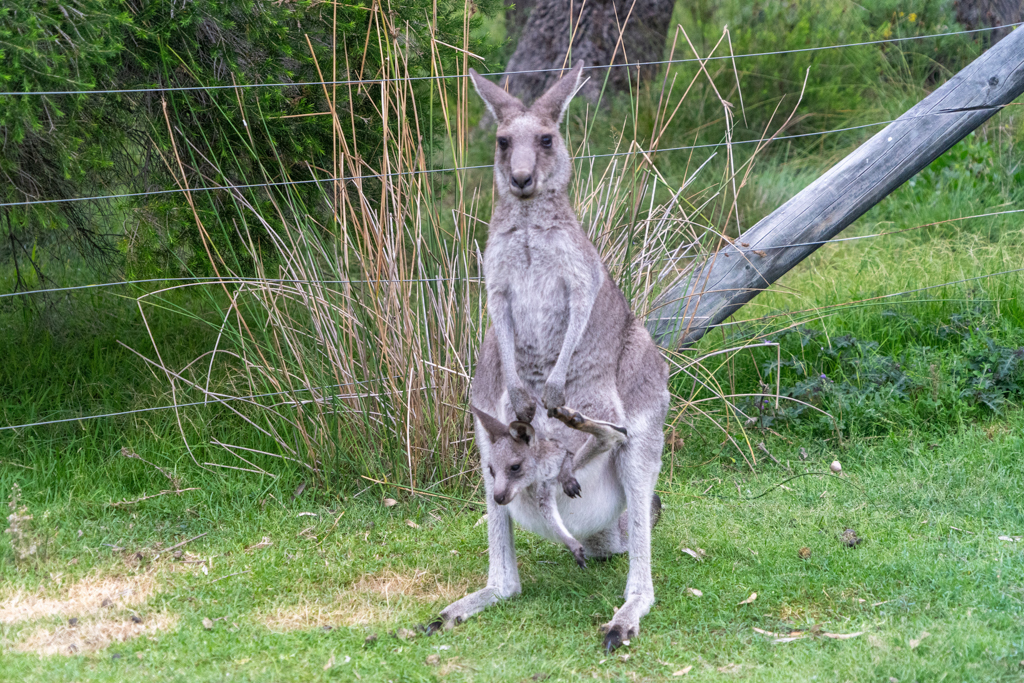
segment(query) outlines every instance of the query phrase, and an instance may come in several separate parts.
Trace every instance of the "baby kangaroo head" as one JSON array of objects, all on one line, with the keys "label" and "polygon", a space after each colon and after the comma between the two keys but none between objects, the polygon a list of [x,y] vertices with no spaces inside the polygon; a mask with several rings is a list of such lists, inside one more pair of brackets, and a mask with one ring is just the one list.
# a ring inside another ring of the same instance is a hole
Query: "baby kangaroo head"
[{"label": "baby kangaroo head", "polygon": [[521,490],[537,482],[540,474],[539,462],[550,450],[559,448],[557,442],[537,437],[532,425],[515,420],[507,426],[497,419],[471,405],[472,410],[487,433],[491,444],[488,460],[484,463],[493,482],[492,491],[495,502],[502,506],[511,502]]},{"label": "baby kangaroo head", "polygon": [[485,79],[471,68],[470,73],[476,90],[497,121],[497,144],[495,156],[495,181],[499,194],[505,197],[512,196],[524,200],[538,195],[547,190],[561,191],[567,188],[571,172],[571,159],[558,129],[568,105],[578,88],[583,64],[582,59],[562,78],[528,108],[517,98],[507,93],[499,86]]}]

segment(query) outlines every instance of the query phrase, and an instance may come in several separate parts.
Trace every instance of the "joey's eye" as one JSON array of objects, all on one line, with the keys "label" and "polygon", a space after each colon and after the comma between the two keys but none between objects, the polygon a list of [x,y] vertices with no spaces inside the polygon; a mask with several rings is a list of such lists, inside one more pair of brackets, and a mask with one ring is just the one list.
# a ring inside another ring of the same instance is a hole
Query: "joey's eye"
[{"label": "joey's eye", "polygon": [[489,465],[488,468],[489,472],[493,479],[494,475],[494,467]]},{"label": "joey's eye", "polygon": [[545,135],[541,137],[541,143],[544,148],[551,148],[552,144],[552,135]]},{"label": "joey's eye", "polygon": [[520,470],[521,466],[520,464],[515,464],[510,467],[511,472],[517,472]]},{"label": "joey's eye", "polygon": [[508,138],[504,137],[498,137],[497,139],[498,145],[501,150],[505,150],[508,148],[509,144]]}]

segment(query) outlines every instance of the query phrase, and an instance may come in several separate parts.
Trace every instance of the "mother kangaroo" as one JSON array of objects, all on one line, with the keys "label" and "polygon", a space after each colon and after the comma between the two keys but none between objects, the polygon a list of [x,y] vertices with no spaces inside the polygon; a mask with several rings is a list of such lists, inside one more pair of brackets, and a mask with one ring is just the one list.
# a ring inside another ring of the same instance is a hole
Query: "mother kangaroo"
[{"label": "mother kangaroo", "polygon": [[[650,553],[651,529],[661,506],[653,490],[661,465],[663,426],[669,402],[667,365],[645,328],[639,323],[577,220],[567,192],[573,164],[559,130],[563,115],[579,84],[583,63],[579,62],[530,107],[470,69],[475,88],[498,123],[493,180],[496,198],[483,262],[491,327],[485,333],[472,386],[472,405],[503,423],[533,423],[537,438],[556,438],[579,457],[572,464],[582,492],[576,499],[557,491],[557,507],[567,530],[582,543],[586,556],[600,558],[629,551],[629,569],[624,604],[602,628],[605,648],[611,650],[638,634],[639,622],[654,602]],[[487,586],[447,606],[435,626],[451,627],[488,606],[521,592],[514,546],[512,522],[550,539],[558,538],[541,513],[528,481],[496,488],[489,460],[495,437],[476,416],[475,425],[488,506],[489,574]],[[565,406],[592,419],[623,426],[628,437],[611,448],[588,448],[586,432],[573,430],[571,421],[552,419]],[[535,415],[538,397],[547,411]]]}]

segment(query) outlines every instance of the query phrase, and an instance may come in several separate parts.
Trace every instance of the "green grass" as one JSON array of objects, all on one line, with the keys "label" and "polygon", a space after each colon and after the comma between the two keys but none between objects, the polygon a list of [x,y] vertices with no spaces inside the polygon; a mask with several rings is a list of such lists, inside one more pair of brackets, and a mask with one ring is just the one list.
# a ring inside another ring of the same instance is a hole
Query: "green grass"
[{"label": "green grass", "polygon": [[[79,292],[32,307],[0,298],[0,426],[76,417],[62,424],[0,431],[0,500],[19,483],[37,551],[19,562],[9,533],[0,540],[0,602],[19,592],[61,598],[75,582],[152,577],[157,590],[129,609],[122,603],[81,617],[80,627],[134,614],[165,629],[88,653],[39,657],[16,649],[39,629],[63,629],[69,613],[0,624],[0,681],[240,680],[499,681],[540,680],[662,680],[690,665],[689,678],[705,680],[1024,680],[1024,543],[998,539],[1024,535],[1024,416],[1020,383],[995,379],[992,364],[1024,348],[1024,277],[1019,273],[955,284],[877,301],[854,302],[1022,267],[1021,214],[1010,213],[824,246],[695,350],[727,349],[761,335],[780,343],[782,393],[832,413],[838,423],[808,411],[766,411],[755,430],[720,401],[699,404],[725,425],[738,448],[684,401],[712,394],[675,381],[675,449],[666,453],[660,489],[667,509],[653,539],[656,604],[633,644],[611,656],[601,651],[597,628],[621,602],[628,562],[624,556],[578,571],[565,550],[523,533],[517,539],[524,593],[445,634],[402,641],[390,634],[429,621],[453,598],[483,585],[488,567],[478,474],[439,483],[436,469],[422,476],[433,498],[338,475],[312,485],[301,467],[253,453],[250,460],[278,477],[203,470],[192,461],[240,465],[211,440],[276,451],[276,445],[219,404],[90,420],[88,416],[171,404],[167,378],[124,347],[155,357],[149,331],[168,367],[180,368],[214,347],[228,303],[216,286],[179,290],[149,299],[146,330],[130,292]],[[951,218],[1021,208],[1020,116],[1009,108],[851,226],[841,237],[897,231]],[[888,51],[883,65],[875,49],[815,54],[803,119],[789,133],[882,120],[900,112],[979,49],[972,43],[947,44],[947,64],[931,59],[932,41]],[[772,14],[764,31],[741,2],[679,13],[698,45],[717,40],[722,22],[744,27],[732,34],[737,52],[795,47],[886,35],[943,30],[948,7],[933,7],[915,28],[879,1],[843,20],[850,31],[839,38],[828,14],[797,30]],[[745,228],[803,188],[867,133],[780,144],[761,159],[738,202]],[[787,113],[809,62],[786,57],[742,62],[750,124],[737,128],[737,139],[753,138],[783,91]],[[710,360],[704,376],[722,394],[758,392],[759,380],[774,386],[775,348],[759,348]],[[701,84],[661,146],[716,142],[722,135],[721,109]],[[330,436],[323,441],[373,472],[405,472],[405,446]],[[650,133],[652,104],[642,100],[635,121],[616,105],[593,123],[590,153],[610,152],[612,132],[625,128],[643,141]],[[659,158],[661,172],[674,183],[693,171],[688,154]],[[489,134],[471,134],[469,155],[442,163],[487,163]],[[810,633],[800,640],[780,644],[754,630]],[[791,475],[825,471],[834,458],[843,462],[844,478]],[[158,551],[203,533],[176,559]],[[443,443],[471,466],[471,442]],[[838,538],[849,527],[865,540],[849,549]],[[179,486],[194,490],[113,506]],[[231,389],[238,378],[224,370],[212,379]],[[451,188],[438,201],[466,209]],[[469,185],[489,188],[490,172],[479,172]],[[461,417],[461,396],[455,388],[448,407]],[[730,89],[733,76],[727,69],[715,81]],[[700,564],[681,549],[705,549]],[[725,194],[708,221],[730,207]],[[848,641],[824,636],[864,631]],[[568,127],[578,137],[582,122],[577,115]],[[487,191],[474,206],[486,215]],[[245,552],[267,536],[273,545]],[[762,441],[780,465],[755,446]],[[723,158],[708,173],[721,176]]]},{"label": "green grass", "polygon": [[[768,439],[768,449],[795,472],[823,472],[832,458],[843,461],[843,479],[808,476],[774,487],[790,473],[760,457],[755,474],[731,466],[727,457],[702,466],[712,451],[694,436],[665,469],[659,487],[667,508],[653,540],[656,604],[633,643],[610,657],[600,649],[597,628],[621,601],[627,566],[624,556],[578,571],[565,550],[521,532],[517,540],[523,594],[442,635],[401,641],[389,634],[430,620],[445,603],[434,581],[453,594],[482,585],[486,571],[486,526],[477,524],[483,506],[396,495],[400,504],[385,509],[379,488],[343,500],[308,491],[292,502],[295,480],[241,480],[188,472],[187,480],[200,491],[156,498],[122,510],[106,504],[129,496],[133,478],[151,492],[163,487],[161,475],[137,460],[110,458],[97,467],[71,458],[33,469],[5,468],[0,476],[5,492],[18,480],[40,539],[46,536],[45,555],[16,564],[5,543],[0,580],[6,594],[16,589],[60,595],[55,582],[150,573],[159,589],[135,610],[145,619],[176,618],[168,631],[113,645],[92,655],[37,657],[11,648],[38,628],[59,629],[62,616],[0,625],[0,679],[14,681],[205,680],[399,680],[518,681],[544,672],[556,680],[664,680],[686,665],[699,680],[733,680],[718,668],[736,664],[744,680],[1020,680],[1024,645],[1024,544],[997,540],[1024,532],[1023,413],[1013,410],[1005,418],[971,426],[936,441],[933,434],[895,430],[884,438],[852,440],[837,448],[813,441]],[[419,575],[419,592],[354,598],[354,584],[385,572],[404,577]],[[151,551],[207,532],[183,549],[207,561],[207,573]],[[329,613],[296,629],[264,625],[269,615],[294,613],[301,605]],[[847,641],[815,636],[780,645],[752,628],[781,632],[866,633]],[[353,599],[371,623],[345,626]],[[865,540],[849,549],[838,538],[849,527]],[[708,556],[699,564],[680,550],[702,547]],[[245,553],[266,535],[274,545]],[[737,606],[753,591],[759,595],[751,605]],[[807,561],[797,556],[804,545],[813,552]],[[703,591],[701,599],[687,594],[687,586]],[[930,633],[915,649],[909,642]],[[436,653],[440,667],[425,663]],[[201,620],[217,620],[208,632]]]}]

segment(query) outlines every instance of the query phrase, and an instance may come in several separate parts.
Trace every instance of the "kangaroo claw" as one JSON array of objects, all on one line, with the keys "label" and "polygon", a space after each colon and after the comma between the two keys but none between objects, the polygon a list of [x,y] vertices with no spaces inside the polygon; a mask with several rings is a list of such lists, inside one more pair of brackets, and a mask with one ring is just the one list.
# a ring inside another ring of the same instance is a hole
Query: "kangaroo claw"
[{"label": "kangaroo claw", "polygon": [[623,634],[620,626],[616,625],[611,627],[607,632],[603,641],[603,646],[606,652],[612,652],[623,644]]},{"label": "kangaroo claw", "polygon": [[575,477],[571,477],[562,483],[563,492],[571,498],[578,498],[581,494],[581,487],[578,481]]}]

